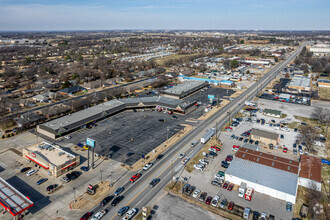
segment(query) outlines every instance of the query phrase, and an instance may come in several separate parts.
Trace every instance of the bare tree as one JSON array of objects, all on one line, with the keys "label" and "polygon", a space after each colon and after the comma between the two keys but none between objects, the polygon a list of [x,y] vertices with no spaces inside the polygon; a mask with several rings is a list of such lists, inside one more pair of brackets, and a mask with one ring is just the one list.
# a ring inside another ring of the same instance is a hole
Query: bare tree
[{"label": "bare tree", "polygon": [[318,123],[325,124],[329,124],[330,120],[330,111],[321,107],[315,107],[313,112],[312,117],[318,120],[320,122]]},{"label": "bare tree", "polygon": [[301,132],[299,133],[298,138],[300,141],[301,142],[305,142],[306,147],[308,152],[311,150],[313,150],[313,143],[319,136],[319,132],[315,128],[308,125],[301,127]]}]

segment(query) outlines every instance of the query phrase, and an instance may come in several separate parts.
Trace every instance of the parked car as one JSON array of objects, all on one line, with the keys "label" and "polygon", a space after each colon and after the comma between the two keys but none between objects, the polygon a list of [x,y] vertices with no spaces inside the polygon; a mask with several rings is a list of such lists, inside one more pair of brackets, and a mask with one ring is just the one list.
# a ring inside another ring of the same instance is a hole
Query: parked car
[{"label": "parked car", "polygon": [[212,179],[211,184],[216,186],[220,187],[223,185],[221,183],[215,180],[213,180]]},{"label": "parked car", "polygon": [[234,206],[235,205],[233,201],[231,201],[228,206],[229,211],[230,210],[233,210]]},{"label": "parked car", "polygon": [[259,220],[267,220],[267,214],[264,212],[262,212],[260,216]]},{"label": "parked car", "polygon": [[120,187],[114,192],[114,196],[117,196],[124,191],[125,188],[124,187]]},{"label": "parked car", "polygon": [[51,191],[57,188],[58,186],[58,184],[52,184],[54,185],[49,185],[46,189],[47,191]]},{"label": "parked car", "polygon": [[152,180],[149,185],[151,187],[155,187],[153,186],[157,185],[160,180],[159,178],[156,178]]},{"label": "parked car", "polygon": [[226,181],[223,185],[222,187],[225,189],[227,189],[228,185],[229,185],[229,181]]},{"label": "parked car", "polygon": [[145,171],[149,169],[153,164],[154,163],[150,163],[146,164],[143,168],[144,171],[145,169]]},{"label": "parked car", "polygon": [[289,202],[287,202],[286,205],[286,210],[289,212],[293,211],[292,210],[292,204]]},{"label": "parked car", "polygon": [[197,198],[198,196],[201,192],[199,189],[196,189],[192,196],[193,198]]},{"label": "parked car", "polygon": [[227,190],[232,191],[232,190],[234,186],[234,184],[232,183],[230,183],[227,189]]},{"label": "parked car", "polygon": [[122,216],[124,214],[129,210],[129,206],[125,206],[123,207],[119,210],[117,214],[118,216]]},{"label": "parked car", "polygon": [[221,166],[222,167],[227,169],[229,166],[229,164],[227,163],[222,163]]},{"label": "parked car", "polygon": [[284,139],[284,135],[282,133],[280,136],[281,139]]},{"label": "parked car", "polygon": [[288,152],[288,148],[286,147],[284,147],[283,150],[284,153],[287,153]]},{"label": "parked car", "polygon": [[48,178],[43,178],[39,180],[36,182],[36,185],[40,185],[48,180]]},{"label": "parked car", "polygon": [[31,167],[25,167],[21,169],[20,172],[23,173],[31,169]]},{"label": "parked car", "polygon": [[204,159],[200,159],[199,162],[205,165],[208,165],[210,163]]},{"label": "parked car", "polygon": [[246,207],[243,213],[243,218],[248,220],[249,218],[250,213],[251,209],[247,207]]},{"label": "parked car", "polygon": [[217,150],[215,151],[220,151],[220,148],[216,146],[211,146],[211,148]]},{"label": "parked car", "polygon": [[209,205],[210,204],[212,200],[212,196],[208,196],[206,199],[205,204]]},{"label": "parked car", "polygon": [[39,171],[37,170],[33,169],[35,170],[31,170],[26,173],[26,176],[30,176],[36,173],[37,172]]},{"label": "parked car", "polygon": [[220,208],[224,208],[227,202],[227,199],[223,199],[220,204]]},{"label": "parked car", "polygon": [[199,201],[203,202],[206,198],[207,197],[207,193],[206,192],[202,192],[199,198]]},{"label": "parked car", "polygon": [[255,141],[255,145],[259,145],[259,141]]},{"label": "parked car", "polygon": [[258,211],[254,211],[253,214],[253,218],[251,219],[256,220],[260,219],[259,218],[259,214],[260,215]]},{"label": "parked car", "polygon": [[220,196],[216,195],[213,199],[211,203],[212,206],[217,207],[218,204],[220,200]]},{"label": "parked car", "polygon": [[87,166],[82,166],[80,169],[83,171],[87,172],[89,169]]}]

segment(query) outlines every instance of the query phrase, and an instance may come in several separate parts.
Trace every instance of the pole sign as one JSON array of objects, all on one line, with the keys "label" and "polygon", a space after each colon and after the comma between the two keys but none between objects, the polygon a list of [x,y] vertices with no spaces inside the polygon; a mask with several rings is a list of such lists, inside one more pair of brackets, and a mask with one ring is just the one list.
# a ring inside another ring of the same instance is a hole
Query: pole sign
[{"label": "pole sign", "polygon": [[94,148],[95,146],[95,140],[88,138],[86,140],[86,145],[87,145]]},{"label": "pole sign", "polygon": [[215,99],[215,95],[208,95],[208,99]]}]

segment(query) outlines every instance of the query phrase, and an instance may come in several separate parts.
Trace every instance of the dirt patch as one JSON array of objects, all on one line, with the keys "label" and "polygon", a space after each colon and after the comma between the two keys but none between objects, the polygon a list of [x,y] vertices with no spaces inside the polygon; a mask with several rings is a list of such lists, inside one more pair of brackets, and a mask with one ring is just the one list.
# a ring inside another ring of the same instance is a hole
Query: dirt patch
[{"label": "dirt patch", "polygon": [[172,146],[183,137],[191,131],[194,128],[190,125],[181,124],[181,126],[185,126],[185,128],[177,133],[177,134],[171,137],[171,138],[160,145],[146,155],[145,154],[145,159],[142,159],[142,158],[136,162],[136,163],[129,167],[125,165],[124,168],[131,169],[133,170],[140,169],[146,164],[155,159],[158,155],[162,153],[166,150]]},{"label": "dirt patch", "polygon": [[103,181],[103,183],[99,182],[97,185],[98,185],[98,189],[97,187],[96,192],[94,195],[90,195],[86,192],[82,195],[81,195],[76,198],[76,203],[75,201],[71,201],[70,206],[71,209],[76,210],[83,209],[87,210],[92,208],[93,207],[97,204],[101,202],[104,197],[110,190],[110,188],[109,181]]}]

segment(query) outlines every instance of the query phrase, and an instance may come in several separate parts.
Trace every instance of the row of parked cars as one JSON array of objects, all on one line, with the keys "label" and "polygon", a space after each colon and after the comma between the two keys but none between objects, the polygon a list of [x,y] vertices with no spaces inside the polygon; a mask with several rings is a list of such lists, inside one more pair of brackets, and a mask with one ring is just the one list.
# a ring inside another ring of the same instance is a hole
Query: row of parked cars
[{"label": "row of parked cars", "polygon": [[[40,170],[36,169],[31,169],[31,167],[25,167],[20,170],[20,173],[26,173],[26,176],[31,176],[35,174]],[[58,184],[52,184],[46,187],[46,191],[50,192],[57,188],[58,186]],[[39,179],[36,183],[36,185],[40,185],[48,181],[48,178],[43,178]]]},{"label": "row of parked cars", "polygon": [[207,205],[211,205],[215,207],[219,207],[224,209],[227,207],[228,210],[232,210],[233,209],[235,204],[232,201],[227,204],[227,199],[225,198],[224,197],[221,201],[221,197],[218,195],[217,195],[213,197],[207,194],[207,192],[201,192],[201,190],[194,188],[196,187],[189,184],[185,184],[182,189],[182,193],[188,196],[191,196],[201,202],[203,202]]},{"label": "row of parked cars", "polygon": [[209,163],[210,162],[205,159],[209,157],[212,158],[213,158],[217,156],[219,154],[217,154],[221,149],[219,147],[215,146],[211,146],[208,150],[210,151],[207,153],[204,152],[203,155],[206,157],[204,158],[199,160],[199,163],[195,164],[193,167],[198,170],[204,170],[204,169]]}]

